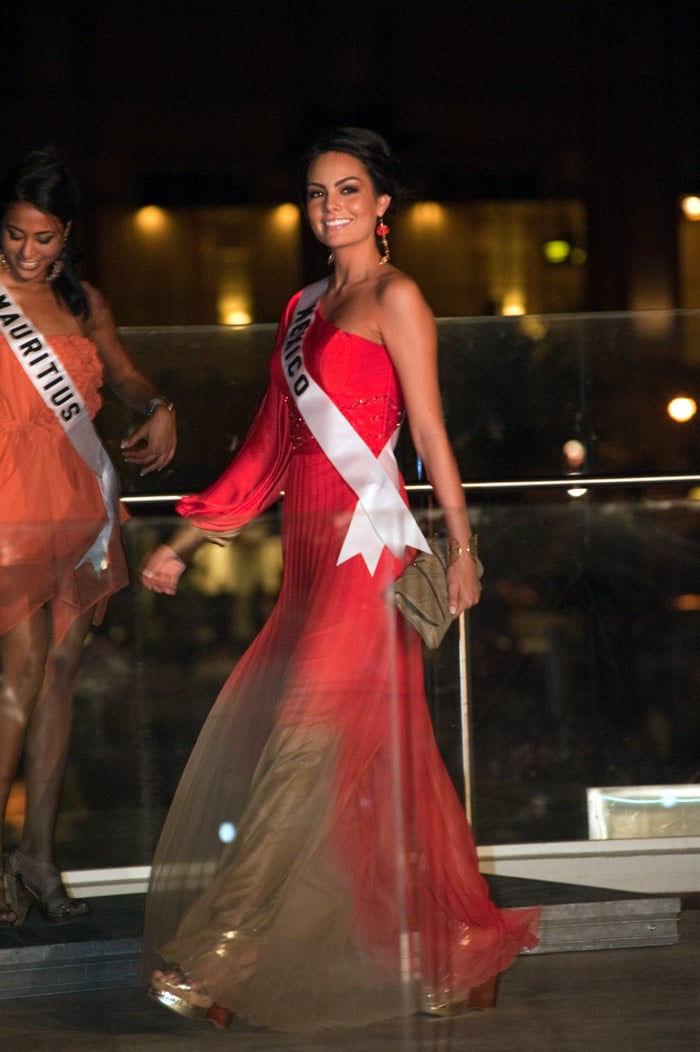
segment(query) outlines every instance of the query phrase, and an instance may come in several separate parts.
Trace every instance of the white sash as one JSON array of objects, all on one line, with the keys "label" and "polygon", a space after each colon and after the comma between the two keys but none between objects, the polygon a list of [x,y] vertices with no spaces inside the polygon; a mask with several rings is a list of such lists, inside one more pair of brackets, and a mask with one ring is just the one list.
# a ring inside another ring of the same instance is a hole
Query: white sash
[{"label": "white sash", "polygon": [[76,569],[89,560],[96,572],[105,568],[110,534],[117,520],[119,500],[117,476],[111,461],[95,431],[78,389],[67,370],[43,335],[33,326],[12,299],[4,285],[0,282],[0,325],[5,339],[45,405],[54,412],[66,435],[80,456],[97,477],[108,520],[95,541],[76,565]]},{"label": "white sash", "polygon": [[427,552],[431,550],[417,523],[404,502],[398,489],[399,474],[394,454],[398,431],[394,433],[377,458],[326,393],[306,371],[303,355],[303,339],[310,324],[319,299],[327,287],[329,278],[303,289],[288,329],[282,349],[282,366],[292,396],[303,419],[324,453],[359,498],[337,561],[338,566],[357,554],[362,555],[370,574],[374,574],[384,545],[398,558],[402,558],[407,545]]}]

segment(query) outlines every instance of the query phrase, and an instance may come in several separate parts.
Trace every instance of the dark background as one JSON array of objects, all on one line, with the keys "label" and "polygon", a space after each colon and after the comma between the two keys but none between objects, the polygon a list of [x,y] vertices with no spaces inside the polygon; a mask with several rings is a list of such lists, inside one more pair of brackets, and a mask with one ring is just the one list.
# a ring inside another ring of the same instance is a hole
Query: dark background
[{"label": "dark background", "polygon": [[436,3],[358,0],[347,3],[277,0],[155,0],[108,2],[18,0],[2,5],[1,162],[31,147],[54,143],[75,169],[85,193],[87,265],[95,255],[90,244],[90,212],[112,205],[258,203],[286,201],[296,189],[293,162],[317,131],[340,122],[371,126],[384,134],[401,156],[418,195],[440,201],[579,198],[586,204],[589,246],[587,309],[597,310],[678,306],[677,255],[678,196],[700,187],[700,126],[696,4],[674,0],[635,3],[531,0]]}]

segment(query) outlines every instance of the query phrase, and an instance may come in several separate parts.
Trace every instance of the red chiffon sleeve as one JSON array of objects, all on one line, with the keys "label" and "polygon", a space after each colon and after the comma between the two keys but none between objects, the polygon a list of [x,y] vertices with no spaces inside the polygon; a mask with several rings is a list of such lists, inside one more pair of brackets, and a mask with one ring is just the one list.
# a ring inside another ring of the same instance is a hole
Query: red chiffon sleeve
[{"label": "red chiffon sleeve", "polygon": [[[201,529],[223,534],[240,528],[279,499],[283,490],[291,451],[289,431],[289,414],[285,395],[271,376],[269,386],[241,448],[220,478],[202,492],[182,498],[176,506],[176,511]],[[278,327],[271,368],[271,374],[298,297],[298,293],[289,302]]]},{"label": "red chiffon sleeve", "polygon": [[271,382],[240,451],[217,481],[200,493],[182,498],[176,506],[176,511],[202,529],[215,532],[226,532],[240,528],[279,499],[283,489],[290,454],[289,435],[289,419],[286,401],[277,386]]}]

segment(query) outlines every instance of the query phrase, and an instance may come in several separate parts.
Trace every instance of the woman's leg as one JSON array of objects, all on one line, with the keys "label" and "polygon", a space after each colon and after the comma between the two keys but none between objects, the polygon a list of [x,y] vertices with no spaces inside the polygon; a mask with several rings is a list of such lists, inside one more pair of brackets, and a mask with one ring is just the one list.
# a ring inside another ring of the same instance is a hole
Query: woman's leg
[{"label": "woman's leg", "polygon": [[66,766],[72,723],[73,691],[86,637],[92,623],[93,611],[89,610],[74,621],[61,643],[50,647],[46,661],[43,681],[27,727],[24,750],[25,756],[24,766],[26,801],[25,818],[20,848],[23,854],[39,862],[54,864],[54,834]]},{"label": "woman's leg", "polygon": [[[44,677],[49,635],[47,612],[42,608],[24,622],[16,626],[0,637],[0,664],[2,671],[0,690],[0,873],[3,867],[3,835],[8,801],[19,763],[32,711]],[[11,925],[22,920],[26,911],[26,904],[20,904],[9,877],[0,879],[0,925]]]},{"label": "woman's leg", "polygon": [[2,817],[0,825],[0,858],[2,858],[2,835],[7,804],[25,742],[32,714],[44,680],[49,643],[49,628],[47,611],[43,608],[34,613],[29,619],[14,627],[0,637],[0,664],[2,668],[2,682],[0,686],[0,806]]}]

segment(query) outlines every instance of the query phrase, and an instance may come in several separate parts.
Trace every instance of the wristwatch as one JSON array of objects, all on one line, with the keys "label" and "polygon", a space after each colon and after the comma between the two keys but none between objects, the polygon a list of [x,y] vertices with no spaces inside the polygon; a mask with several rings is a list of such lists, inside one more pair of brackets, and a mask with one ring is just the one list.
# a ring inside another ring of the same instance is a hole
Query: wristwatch
[{"label": "wristwatch", "polygon": [[174,404],[163,397],[158,396],[151,399],[146,403],[144,411],[146,416],[150,418],[153,414],[158,406],[162,406],[170,412],[172,412],[174,408]]}]

